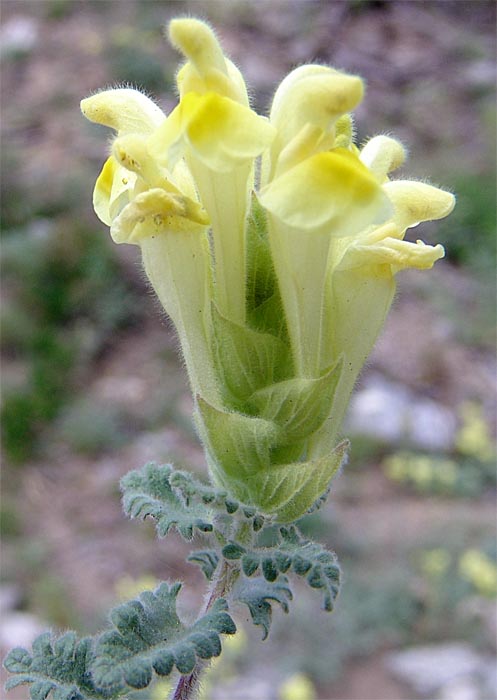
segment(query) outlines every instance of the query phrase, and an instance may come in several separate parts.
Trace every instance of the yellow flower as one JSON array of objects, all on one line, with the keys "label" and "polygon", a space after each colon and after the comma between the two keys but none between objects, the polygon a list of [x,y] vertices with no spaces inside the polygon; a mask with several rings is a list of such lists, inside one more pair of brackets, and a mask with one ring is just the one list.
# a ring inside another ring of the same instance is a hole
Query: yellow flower
[{"label": "yellow flower", "polygon": [[497,596],[497,567],[495,561],[489,558],[485,553],[475,549],[469,549],[464,552],[459,561],[459,570],[462,576],[472,583],[478,591],[484,596],[493,597]]},{"label": "yellow flower", "polygon": [[469,402],[465,402],[460,408],[459,412],[462,424],[456,437],[456,447],[462,454],[477,458],[482,461],[489,461],[495,458],[495,442],[491,439],[490,431],[485,419],[481,406],[475,403]]},{"label": "yellow flower", "polygon": [[184,157],[193,175],[201,199],[210,217],[215,265],[215,300],[221,313],[239,323],[245,322],[246,298],[246,223],[254,181],[254,160],[268,147],[274,136],[274,130],[265,118],[258,115],[249,108],[246,86],[240,73],[224,55],[211,29],[197,19],[172,20],[169,29],[170,40],[188,59],[178,74],[178,85],[181,97],[180,103],[153,138],[153,148],[167,160]]},{"label": "yellow flower", "polygon": [[403,241],[407,229],[421,222],[446,216],[454,206],[454,195],[421,182],[389,180],[389,173],[403,163],[405,154],[400,142],[385,136],[374,137],[359,151],[352,140],[352,119],[347,112],[358,104],[363,94],[362,82],[355,76],[349,76],[323,66],[303,66],[292,72],[276,92],[270,117],[278,132],[265,161],[263,171],[263,186],[259,198],[268,213],[268,227],[274,263],[282,296],[297,373],[314,378],[343,355],[345,361],[333,413],[334,430],[327,423],[311,440],[310,453],[314,458],[328,453],[333,445],[357,377],[381,329],[395,292],[394,274],[405,267],[429,268],[444,255],[443,247]]},{"label": "yellow flower", "polygon": [[451,561],[451,556],[449,552],[442,548],[436,548],[422,552],[421,557],[421,567],[425,574],[434,578],[438,578],[444,575],[448,571]]},{"label": "yellow flower", "polygon": [[316,690],[311,680],[304,673],[295,673],[285,680],[283,684],[280,687],[278,693],[280,700],[316,700]]},{"label": "yellow flower", "polygon": [[390,173],[404,161],[404,148],[386,135],[371,139],[361,150],[354,144],[352,111],[364,97],[363,80],[322,65],[302,65],[287,76],[276,91],[268,120],[251,109],[243,75],[224,54],[212,28],[197,19],[175,19],[169,25],[169,40],[186,58],[177,75],[180,102],[167,117],[148,97],[132,89],[105,90],[82,101],[82,111],[91,120],[108,126],[116,132],[109,156],[95,185],[94,208],[116,242],[140,246],[145,271],[178,333],[194,397],[197,427],[206,451],[212,478],[236,497],[284,520],[296,520],[321,494],[346,457],[346,442],[336,445],[339,428],[353,386],[387,314],[395,290],[394,275],[405,267],[429,268],[443,253],[442,247],[404,241],[406,230],[422,221],[444,217],[453,206],[453,195],[421,182],[389,180]]}]

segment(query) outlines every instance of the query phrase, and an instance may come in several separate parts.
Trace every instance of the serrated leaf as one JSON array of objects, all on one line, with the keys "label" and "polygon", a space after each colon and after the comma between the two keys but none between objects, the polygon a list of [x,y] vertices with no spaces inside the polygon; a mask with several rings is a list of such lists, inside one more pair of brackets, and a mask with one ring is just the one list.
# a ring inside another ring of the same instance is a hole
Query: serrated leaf
[{"label": "serrated leaf", "polygon": [[245,552],[246,551],[244,547],[235,542],[231,542],[223,547],[222,553],[224,558],[230,560],[235,560],[240,559]]},{"label": "serrated leaf", "polygon": [[37,681],[31,685],[30,694],[32,700],[46,700],[51,691],[55,689],[54,684],[50,681]]},{"label": "serrated leaf", "polygon": [[201,481],[195,477],[192,473],[185,471],[173,469],[170,464],[170,470],[169,481],[172,488],[177,492],[179,492],[186,501],[193,499],[197,502],[202,502],[205,504],[215,504],[224,503],[228,497],[227,493]]},{"label": "serrated leaf", "polygon": [[269,633],[272,619],[272,603],[278,603],[286,614],[289,610],[289,601],[291,601],[293,596],[286,577],[282,577],[278,582],[271,583],[260,577],[251,579],[243,579],[237,586],[234,594],[237,600],[247,605],[254,625],[263,627],[263,640],[266,639]]},{"label": "serrated leaf", "polygon": [[262,559],[262,570],[264,577],[267,581],[271,582],[275,581],[278,577],[279,572],[276,564],[270,555]]},{"label": "serrated leaf", "polygon": [[242,558],[242,569],[246,576],[252,576],[258,569],[260,564],[260,560],[258,556],[255,556],[251,553],[246,553]]},{"label": "serrated leaf", "polygon": [[274,422],[282,427],[282,444],[294,443],[305,439],[319,429],[325,420],[329,416],[337,384],[341,374],[342,366],[341,359],[319,377],[314,379],[299,377],[283,381],[260,389],[251,396],[248,403],[252,406],[257,414],[266,419]]},{"label": "serrated leaf", "polygon": [[227,387],[228,395],[234,397],[235,401],[243,403],[256,391],[283,378],[289,369],[290,355],[289,347],[278,338],[268,333],[263,333],[235,323],[221,315],[217,308],[213,305],[212,312],[212,326],[214,354],[218,373],[221,379],[221,385]]},{"label": "serrated leaf", "polygon": [[252,526],[255,533],[261,530],[264,525],[265,519],[262,515],[256,515],[253,520]]},{"label": "serrated leaf", "polygon": [[310,587],[321,590],[323,597],[323,609],[329,612],[333,611],[334,604],[340,588],[341,574],[336,555],[319,544],[303,538],[295,526],[279,528],[282,540],[279,547],[280,551],[292,559],[292,568],[299,576],[305,576]]},{"label": "serrated leaf", "polygon": [[340,587],[340,568],[335,554],[329,551],[320,544],[306,539],[301,535],[295,526],[279,528],[279,540],[271,547],[263,547],[243,548],[243,553],[238,544],[230,542],[223,548],[222,553],[226,559],[237,559],[241,557],[242,572],[249,578],[254,576],[257,572],[261,572],[265,580],[271,583],[277,580],[286,580],[283,574],[291,571],[301,577],[305,576],[308,584],[311,588],[318,589],[323,593],[323,608],[331,612]]},{"label": "serrated leaf", "polygon": [[187,560],[198,565],[207,579],[211,580],[215,570],[216,570],[219,560],[219,556],[215,550],[198,550],[200,551],[195,551],[188,555]]},{"label": "serrated leaf", "polygon": [[181,674],[191,673],[199,658],[206,659],[219,655],[221,648],[219,634],[234,634],[236,630],[235,624],[227,612],[227,605],[225,599],[218,599],[204,616],[188,627],[181,622],[176,611],[176,598],[181,587],[179,583],[170,586],[163,582],[154,592],[148,591],[136,599],[116,608],[110,616],[115,629],[103,634],[97,642],[92,670],[94,681],[97,687],[112,693],[119,693],[129,687],[139,689],[147,687],[151,681],[154,672],[161,676],[169,675],[175,665]]},{"label": "serrated leaf", "polygon": [[[166,481],[166,496],[170,499],[169,489],[179,499],[179,503],[184,503],[183,510],[192,513],[203,514],[204,525],[205,531],[209,532],[209,526],[215,524],[220,515],[228,517],[237,512],[248,520],[253,518],[255,527],[263,526],[264,518],[253,509],[243,506],[224,490],[212,486],[201,481],[189,472],[174,469],[171,465],[159,465],[150,463],[139,471],[134,471],[124,477],[121,483],[124,491],[133,488],[135,483],[139,486],[142,482],[144,475],[148,474],[149,481],[154,484],[158,484],[159,492]],[[165,530],[172,519],[166,517],[163,526]],[[136,508],[140,508],[141,502],[136,502]]]},{"label": "serrated leaf", "polygon": [[139,518],[144,519],[148,516],[155,518],[158,535],[163,538],[174,526],[184,539],[191,540],[196,529],[200,532],[209,532],[213,530],[213,512],[204,502],[182,498],[172,487],[170,481],[173,470],[169,464],[160,466],[150,463],[138,471],[133,471],[124,476],[121,483],[123,510],[131,518]]},{"label": "serrated leaf", "polygon": [[22,684],[30,684],[30,697],[35,700],[93,700],[111,697],[96,691],[88,671],[93,657],[92,639],[88,638],[79,640],[74,632],[68,632],[57,638],[53,638],[50,633],[46,632],[36,638],[32,644],[32,654],[22,648],[14,648],[4,660],[4,666],[9,672],[15,675],[6,682],[7,690]]}]

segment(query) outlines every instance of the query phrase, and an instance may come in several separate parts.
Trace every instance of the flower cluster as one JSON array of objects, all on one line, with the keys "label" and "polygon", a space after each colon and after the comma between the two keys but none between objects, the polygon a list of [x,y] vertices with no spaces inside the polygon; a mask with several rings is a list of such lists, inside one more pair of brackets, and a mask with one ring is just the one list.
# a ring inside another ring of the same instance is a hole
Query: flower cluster
[{"label": "flower cluster", "polygon": [[420,181],[391,180],[389,174],[404,162],[403,146],[388,136],[374,137],[360,149],[354,144],[351,112],[363,98],[362,79],[321,65],[304,65],[291,72],[276,90],[268,119],[252,111],[242,75],[224,54],[211,28],[197,19],[175,19],[169,25],[170,42],[187,58],[177,75],[180,103],[167,117],[152,100],[134,89],[114,89],[98,93],[82,101],[82,111],[89,120],[111,127],[116,133],[110,154],[97,181],[94,194],[94,208],[116,242],[139,244],[146,273],[178,333],[195,401],[198,431],[205,446],[212,478],[240,500],[253,505],[285,522],[301,516],[321,494],[344,459],[346,443],[336,446],[337,434],[354,384],[382,326],[395,292],[394,274],[405,267],[428,268],[445,253],[442,247],[404,241],[406,230],[420,222],[445,217],[455,204],[451,194]]}]

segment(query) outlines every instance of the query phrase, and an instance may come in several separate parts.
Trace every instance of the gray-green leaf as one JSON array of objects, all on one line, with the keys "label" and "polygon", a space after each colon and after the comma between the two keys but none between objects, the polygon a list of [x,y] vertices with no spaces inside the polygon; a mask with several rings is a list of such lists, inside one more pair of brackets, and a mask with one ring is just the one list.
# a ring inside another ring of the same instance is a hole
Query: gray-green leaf
[{"label": "gray-green leaf", "polygon": [[144,592],[139,598],[116,608],[110,616],[115,629],[103,634],[97,643],[92,670],[95,686],[117,694],[127,687],[139,689],[149,686],[154,672],[161,676],[169,675],[175,666],[182,675],[193,671],[198,659],[208,659],[219,655],[221,650],[219,634],[234,634],[237,628],[227,611],[226,601],[221,598],[215,601],[210,610],[190,627],[185,626],[178,617],[176,610],[176,599],[182,584],[177,583],[170,586],[164,582],[153,592]]},{"label": "gray-green leaf", "polygon": [[124,512],[130,517],[144,519],[149,515],[156,520],[157,531],[160,537],[166,536],[171,528],[175,527],[185,540],[191,540],[195,530],[205,533],[213,531],[213,510],[200,500],[186,500],[177,490],[173,490],[170,479],[174,469],[169,465],[158,466],[152,463],[144,466],[142,470],[129,472],[121,481],[122,499]]}]

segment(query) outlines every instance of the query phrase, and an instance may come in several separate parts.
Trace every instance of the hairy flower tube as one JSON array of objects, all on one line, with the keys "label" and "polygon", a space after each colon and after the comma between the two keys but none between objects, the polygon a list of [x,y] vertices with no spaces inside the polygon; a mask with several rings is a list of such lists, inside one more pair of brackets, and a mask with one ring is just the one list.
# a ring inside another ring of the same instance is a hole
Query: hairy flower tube
[{"label": "hairy flower tube", "polygon": [[303,515],[322,494],[345,458],[347,442],[336,443],[352,388],[381,329],[393,299],[396,273],[407,267],[426,269],[444,255],[443,247],[405,241],[406,230],[421,222],[445,217],[454,208],[454,195],[423,182],[390,179],[390,173],[402,164],[406,155],[401,144],[388,136],[376,136],[359,149],[354,142],[351,112],[363,99],[363,80],[322,65],[303,65],[290,73],[276,91],[268,119],[251,109],[243,76],[224,54],[211,28],[197,19],[175,19],[169,25],[169,39],[187,60],[176,75],[180,101],[168,117],[140,91],[124,88],[102,91],[82,101],[82,111],[89,120],[111,127],[116,133],[109,156],[95,185],[94,208],[116,242],[140,245],[145,272],[177,330],[195,401],[196,425],[206,451],[211,478],[236,498],[286,522]]}]

